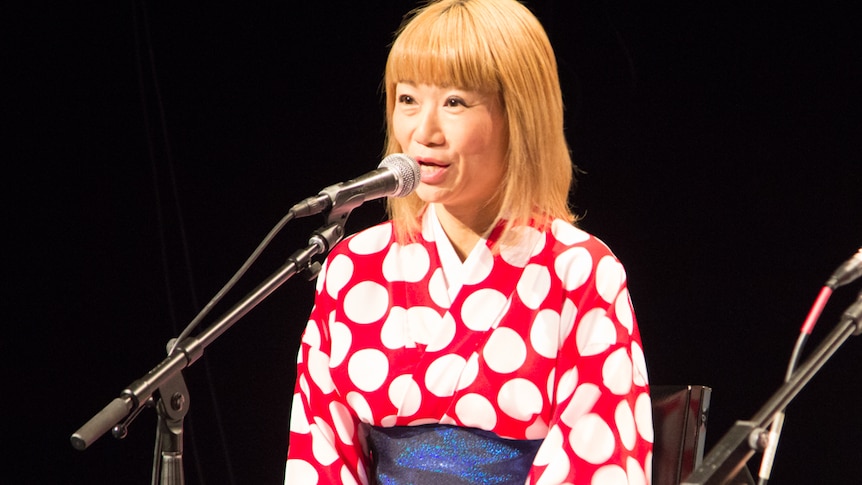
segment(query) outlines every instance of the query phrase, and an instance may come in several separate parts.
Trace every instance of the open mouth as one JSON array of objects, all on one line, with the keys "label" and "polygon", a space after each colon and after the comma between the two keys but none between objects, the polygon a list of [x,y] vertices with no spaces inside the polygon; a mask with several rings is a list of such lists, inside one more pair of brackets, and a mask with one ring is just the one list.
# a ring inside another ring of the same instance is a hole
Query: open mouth
[{"label": "open mouth", "polygon": [[420,169],[421,179],[422,183],[431,184],[439,183],[443,179],[445,172],[449,165],[435,160],[425,159],[417,159]]}]

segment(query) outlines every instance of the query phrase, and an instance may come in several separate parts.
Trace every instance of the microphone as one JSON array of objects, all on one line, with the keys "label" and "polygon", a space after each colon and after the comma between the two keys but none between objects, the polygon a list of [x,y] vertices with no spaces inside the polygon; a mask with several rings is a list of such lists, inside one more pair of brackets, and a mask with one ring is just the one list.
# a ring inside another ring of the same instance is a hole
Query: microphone
[{"label": "microphone", "polygon": [[850,283],[862,275],[862,246],[851,258],[846,261],[838,268],[834,271],[825,285],[831,289],[835,289],[846,284]]},{"label": "microphone", "polygon": [[291,211],[295,217],[304,217],[327,211],[348,212],[367,201],[383,197],[403,197],[414,191],[420,180],[420,172],[418,163],[411,157],[405,154],[399,153],[386,156],[375,170],[348,181],[326,187],[320,191],[318,195],[309,197],[292,207]]}]

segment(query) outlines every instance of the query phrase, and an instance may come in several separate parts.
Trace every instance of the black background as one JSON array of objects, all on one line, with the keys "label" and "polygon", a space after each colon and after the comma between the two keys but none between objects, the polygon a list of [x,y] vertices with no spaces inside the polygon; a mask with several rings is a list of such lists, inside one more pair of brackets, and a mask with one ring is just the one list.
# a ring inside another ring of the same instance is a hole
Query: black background
[{"label": "black background", "polygon": [[[413,2],[373,1],[359,2],[20,2],[2,7],[6,88],[3,93],[4,183],[4,393],[5,483],[149,483],[155,418],[147,409],[121,442],[106,435],[82,453],[72,449],[68,437],[128,385],[162,360],[165,346],[230,277],[294,202],[377,167],[383,142],[380,79],[391,34]],[[779,386],[801,324],[826,277],[862,243],[859,29],[846,6],[760,2],[533,2],[528,3],[544,23],[557,50],[566,103],[568,136],[576,163],[585,171],[572,202],[584,217],[581,226],[606,241],[626,265],[653,383],[696,383],[714,387],[707,444],[713,443],[738,419],[750,418]],[[312,299],[312,283],[295,277],[206,349],[204,357],[184,372],[193,403],[185,424],[187,484],[281,484],[296,347]],[[862,480],[860,342],[850,339],[791,404],[771,483],[850,483]],[[213,318],[274,271],[323,221],[313,218],[289,224]],[[859,283],[837,290],[814,330],[807,352],[837,324],[839,315],[856,297]],[[353,211],[349,226],[353,231],[382,220],[382,205],[375,201]]]}]

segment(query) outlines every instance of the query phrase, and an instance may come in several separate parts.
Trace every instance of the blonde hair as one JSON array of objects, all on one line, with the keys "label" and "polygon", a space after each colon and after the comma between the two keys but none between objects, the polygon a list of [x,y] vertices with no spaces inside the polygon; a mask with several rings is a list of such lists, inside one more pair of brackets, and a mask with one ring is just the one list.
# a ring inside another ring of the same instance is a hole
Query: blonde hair
[{"label": "blonde hair", "polygon": [[[555,217],[573,222],[575,218],[568,205],[568,197],[573,181],[573,166],[563,129],[563,105],[555,56],[549,40],[539,21],[526,7],[515,0],[443,0],[430,2],[410,12],[398,32],[390,50],[385,70],[384,85],[386,104],[386,155],[403,151],[393,134],[392,117],[395,104],[395,86],[401,81],[455,87],[498,95],[504,108],[508,127],[507,169],[501,192],[501,202],[496,220],[506,219],[508,229],[515,224],[528,224],[544,229]],[[420,229],[420,216],[426,205],[415,193],[406,197],[389,199],[388,210],[400,240],[413,240]]]}]

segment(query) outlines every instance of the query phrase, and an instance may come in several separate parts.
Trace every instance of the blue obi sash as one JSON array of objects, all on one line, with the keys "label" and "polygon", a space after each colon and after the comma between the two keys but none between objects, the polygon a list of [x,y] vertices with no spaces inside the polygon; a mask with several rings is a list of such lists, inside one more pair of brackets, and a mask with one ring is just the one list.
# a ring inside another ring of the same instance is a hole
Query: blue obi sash
[{"label": "blue obi sash", "polygon": [[415,426],[371,427],[368,438],[372,461],[372,483],[384,485],[475,484],[524,485],[534,458],[543,440],[516,440],[502,438],[491,432],[477,429],[437,424]]}]

